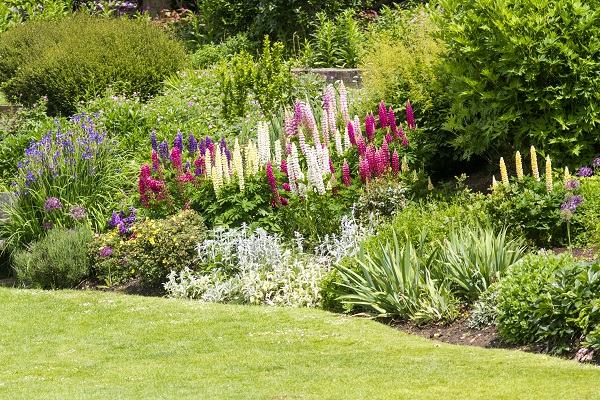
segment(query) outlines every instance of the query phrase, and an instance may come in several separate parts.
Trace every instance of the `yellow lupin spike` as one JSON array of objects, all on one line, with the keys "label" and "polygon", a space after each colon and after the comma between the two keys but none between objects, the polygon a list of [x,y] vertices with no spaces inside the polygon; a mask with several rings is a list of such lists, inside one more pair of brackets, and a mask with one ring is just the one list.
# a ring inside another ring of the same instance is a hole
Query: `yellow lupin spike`
[{"label": "yellow lupin spike", "polygon": [[531,160],[532,174],[536,181],[540,181],[536,152],[534,146],[531,146],[530,152],[531,156]]},{"label": "yellow lupin spike", "polygon": [[494,175],[492,178],[492,191],[495,192],[496,192],[498,185],[497,181],[496,180]]},{"label": "yellow lupin spike", "polygon": [[552,182],[552,174],[551,161],[549,155],[546,158],[545,174],[546,186],[547,192],[551,192],[553,187]]},{"label": "yellow lupin spike", "polygon": [[410,170],[407,163],[406,155],[404,155],[402,160],[401,167],[401,171],[404,173],[410,171]]},{"label": "yellow lupin spike", "polygon": [[413,170],[413,181],[418,181],[418,176],[416,170]]},{"label": "yellow lupin spike", "polygon": [[509,185],[509,181],[506,166],[503,157],[501,157],[500,160],[500,170],[502,183],[505,185]]},{"label": "yellow lupin spike", "polygon": [[518,181],[522,181],[523,177],[523,171],[521,155],[519,151],[518,152],[517,150],[515,159],[516,169],[516,173]]},{"label": "yellow lupin spike", "polygon": [[428,190],[430,190],[430,191],[434,189],[434,187],[431,181],[431,179],[432,178],[428,177]]},{"label": "yellow lupin spike", "polygon": [[565,166],[564,175],[564,181],[566,182],[570,177],[570,175],[569,170],[567,166]]}]

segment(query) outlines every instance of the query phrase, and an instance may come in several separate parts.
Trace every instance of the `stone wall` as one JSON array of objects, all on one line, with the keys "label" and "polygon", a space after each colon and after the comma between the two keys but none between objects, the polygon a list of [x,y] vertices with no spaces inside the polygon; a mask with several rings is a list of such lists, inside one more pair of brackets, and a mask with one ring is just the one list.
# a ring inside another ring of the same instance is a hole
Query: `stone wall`
[{"label": "stone wall", "polygon": [[309,69],[302,69],[298,68],[296,69],[292,69],[292,72],[296,74],[311,73],[317,74],[325,76],[327,83],[333,83],[339,80],[343,81],[345,86],[352,87],[362,87],[362,80],[361,71],[358,69],[327,68]]}]

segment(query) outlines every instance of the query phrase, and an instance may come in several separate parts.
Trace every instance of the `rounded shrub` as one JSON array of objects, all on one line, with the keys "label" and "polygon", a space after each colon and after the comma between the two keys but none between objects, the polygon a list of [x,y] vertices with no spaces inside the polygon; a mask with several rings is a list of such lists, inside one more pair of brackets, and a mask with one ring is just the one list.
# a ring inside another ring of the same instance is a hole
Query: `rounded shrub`
[{"label": "rounded shrub", "polygon": [[89,275],[89,259],[87,253],[87,249],[93,237],[91,229],[86,225],[78,225],[75,229],[55,228],[48,231],[47,235],[30,245],[28,249],[15,251],[13,255],[13,264],[19,280],[23,285],[45,289],[73,288]]},{"label": "rounded shrub", "polygon": [[569,0],[504,0],[442,0],[440,16],[445,28],[440,31],[448,49],[444,63],[451,83],[448,93],[451,107],[446,117],[445,128],[456,134],[453,143],[466,159],[474,154],[486,154],[494,149],[510,147],[523,148],[534,145],[559,165],[568,159],[590,158],[599,145],[600,87],[598,72],[600,65],[598,38],[600,30],[599,0],[576,2]]},{"label": "rounded shrub", "polygon": [[11,102],[29,105],[35,103],[42,96],[48,96],[48,111],[52,114],[68,115],[73,113],[78,102],[90,99],[105,92],[110,85],[119,93],[137,93],[144,99],[160,91],[162,81],[182,67],[185,59],[185,51],[182,45],[172,38],[159,27],[140,20],[95,18],[84,14],[59,21],[32,21],[0,34],[0,75],[1,87]]}]

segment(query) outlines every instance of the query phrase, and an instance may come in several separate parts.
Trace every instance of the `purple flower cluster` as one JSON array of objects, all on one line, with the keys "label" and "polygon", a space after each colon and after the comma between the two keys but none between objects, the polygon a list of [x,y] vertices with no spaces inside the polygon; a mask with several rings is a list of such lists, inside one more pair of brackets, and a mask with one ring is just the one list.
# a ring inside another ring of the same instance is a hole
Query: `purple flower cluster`
[{"label": "purple flower cluster", "polygon": [[593,165],[595,167],[600,167],[600,157],[599,157],[595,159],[594,158]]},{"label": "purple flower cluster", "polygon": [[49,212],[62,208],[62,205],[59,199],[55,197],[50,197],[45,200],[44,207],[44,211]]},{"label": "purple flower cluster", "polygon": [[111,218],[108,222],[111,228],[118,227],[121,234],[125,234],[130,227],[135,223],[137,211],[133,206],[129,206],[129,212],[130,214],[128,218],[123,210],[118,212],[113,211]]},{"label": "purple flower cluster", "polygon": [[561,210],[560,214],[561,218],[567,221],[571,219],[576,210],[578,206],[582,204],[584,200],[580,195],[573,195],[572,192],[567,192],[565,195],[565,201],[561,205]]},{"label": "purple flower cluster", "polygon": [[79,220],[83,219],[87,217],[87,211],[85,207],[83,206],[76,205],[76,206],[71,207],[69,216],[74,220]]},{"label": "purple flower cluster", "polygon": [[579,181],[576,179],[569,179],[565,181],[565,189],[568,190],[573,190],[578,188],[579,186]]},{"label": "purple flower cluster", "polygon": [[589,177],[593,175],[593,169],[587,166],[583,166],[585,167],[582,167],[578,170],[577,175],[580,177]]},{"label": "purple flower cluster", "polygon": [[108,257],[114,253],[112,252],[114,252],[112,248],[108,246],[107,246],[100,249],[99,254],[101,257]]}]

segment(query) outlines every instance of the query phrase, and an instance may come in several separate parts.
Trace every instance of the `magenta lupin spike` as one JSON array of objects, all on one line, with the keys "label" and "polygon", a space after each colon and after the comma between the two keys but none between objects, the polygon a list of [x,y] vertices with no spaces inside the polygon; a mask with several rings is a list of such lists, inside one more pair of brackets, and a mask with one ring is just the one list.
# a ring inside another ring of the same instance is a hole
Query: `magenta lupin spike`
[{"label": "magenta lupin spike", "polygon": [[378,112],[379,122],[379,124],[381,129],[385,129],[388,125],[387,110],[385,105],[383,101],[381,101]]},{"label": "magenta lupin spike", "polygon": [[280,166],[280,170],[287,176],[288,176],[288,171],[286,159],[282,159]]},{"label": "magenta lupin spike", "polygon": [[350,171],[349,166],[346,161],[345,159],[343,164],[342,171],[342,180],[345,186],[348,187],[350,186],[351,182],[350,175]]},{"label": "magenta lupin spike", "polygon": [[398,177],[397,176],[399,172],[400,165],[399,156],[396,150],[393,151],[391,163],[392,173],[394,177]]},{"label": "magenta lupin spike", "polygon": [[275,178],[273,173],[272,166],[271,162],[267,162],[266,167],[266,172],[269,183],[270,186],[274,197],[273,201],[274,201],[275,206],[281,206],[281,201],[278,190]]},{"label": "magenta lupin spike", "polygon": [[366,183],[370,178],[370,170],[369,163],[366,159],[366,158],[361,157],[359,163],[359,174],[363,183]]},{"label": "magenta lupin spike", "polygon": [[388,111],[388,123],[390,127],[390,129],[393,135],[396,136],[398,135],[397,123],[396,122],[394,112],[391,106]]},{"label": "magenta lupin spike", "polygon": [[364,156],[366,152],[366,145],[362,137],[361,135],[357,143],[357,147],[358,153],[360,156]]},{"label": "magenta lupin spike", "polygon": [[408,129],[412,130],[416,129],[413,112],[410,102],[411,101],[408,101],[406,107],[406,113]]},{"label": "magenta lupin spike", "polygon": [[385,140],[382,144],[381,148],[384,159],[385,165],[385,169],[386,171],[389,166],[390,158],[389,147],[387,142]]},{"label": "magenta lupin spike", "polygon": [[368,113],[365,119],[365,129],[368,141],[368,142],[372,142],[374,138],[375,134],[375,121],[374,117],[372,113]]},{"label": "magenta lupin spike", "polygon": [[351,123],[353,122],[349,122],[347,126],[349,139],[351,144],[353,145],[357,145],[357,143],[354,130],[354,125]]},{"label": "magenta lupin spike", "polygon": [[405,134],[402,139],[402,146],[404,147],[408,147],[408,140]]},{"label": "magenta lupin spike", "polygon": [[385,142],[390,143],[394,140],[393,139],[390,133],[388,132],[385,137]]},{"label": "magenta lupin spike", "polygon": [[365,156],[369,164],[370,170],[372,171],[376,170],[376,161],[375,156],[376,152],[375,149],[371,143],[366,149]]}]

